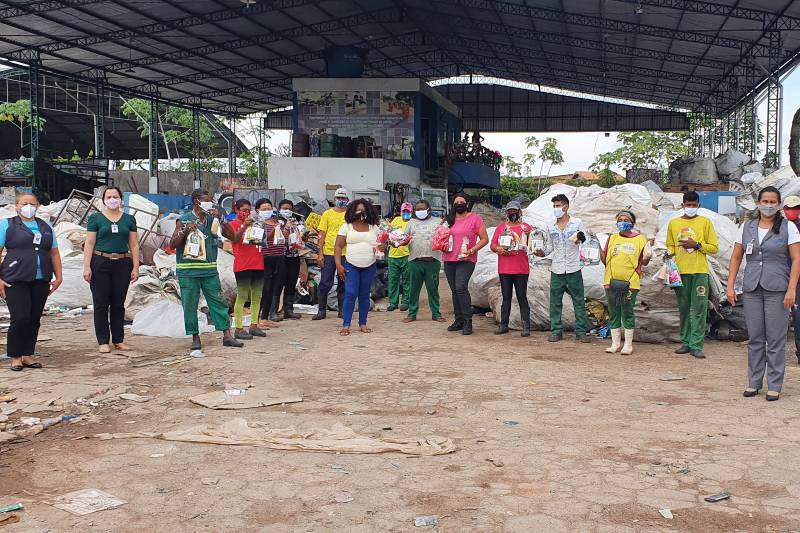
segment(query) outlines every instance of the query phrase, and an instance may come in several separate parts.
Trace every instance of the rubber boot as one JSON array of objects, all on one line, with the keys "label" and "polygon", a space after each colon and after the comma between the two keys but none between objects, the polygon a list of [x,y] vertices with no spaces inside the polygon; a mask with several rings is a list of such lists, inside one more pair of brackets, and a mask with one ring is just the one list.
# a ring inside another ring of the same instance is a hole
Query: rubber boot
[{"label": "rubber boot", "polygon": [[448,325],[447,331],[455,332],[456,331],[462,330],[464,325],[464,321],[463,320],[459,318],[455,318],[454,322],[449,326]]},{"label": "rubber boot", "polygon": [[284,298],[284,310],[283,315],[285,319],[295,320],[299,320],[301,317],[301,315],[294,313],[293,306],[294,308],[294,298]]},{"label": "rubber boot", "polygon": [[606,348],[605,353],[615,353],[619,350],[621,346],[622,330],[618,328],[619,329],[611,329],[610,331],[612,342],[610,347]]},{"label": "rubber boot", "polygon": [[326,315],[327,307],[325,302],[320,301],[318,305],[318,311],[312,318],[313,321],[321,320],[326,319]]},{"label": "rubber boot", "polygon": [[621,351],[621,354],[628,355],[632,354],[633,350],[634,330],[632,329],[625,329],[624,334],[625,336],[624,345]]},{"label": "rubber boot", "polygon": [[272,299],[272,304],[270,308],[269,320],[273,322],[278,322],[283,321],[283,317],[278,314],[277,310],[279,301],[277,296]]},{"label": "rubber boot", "polygon": [[472,335],[473,332],[472,319],[468,319],[464,321],[464,325],[462,330],[462,334],[465,335]]},{"label": "rubber boot", "polygon": [[530,319],[528,316],[527,321],[524,317],[522,320],[523,324],[523,328],[521,334],[522,337],[529,337],[531,333],[530,334],[531,328]]}]

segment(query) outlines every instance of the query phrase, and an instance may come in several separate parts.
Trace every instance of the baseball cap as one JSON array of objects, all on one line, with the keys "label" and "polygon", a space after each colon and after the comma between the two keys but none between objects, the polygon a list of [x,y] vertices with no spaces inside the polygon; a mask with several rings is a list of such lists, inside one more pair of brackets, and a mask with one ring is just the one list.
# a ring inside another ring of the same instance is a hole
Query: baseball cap
[{"label": "baseball cap", "polygon": [[521,204],[517,201],[511,200],[513,201],[509,201],[505,207],[505,211],[512,210],[521,210]]},{"label": "baseball cap", "polygon": [[335,192],[334,197],[337,198],[345,198],[349,199],[349,193],[347,189],[345,188],[338,188]]},{"label": "baseball cap", "polygon": [[404,202],[401,206],[401,212],[404,211],[412,212],[413,211],[413,207],[411,203],[407,202]]},{"label": "baseball cap", "polygon": [[796,195],[792,195],[787,197],[786,197],[784,201],[784,207],[792,208],[796,208],[800,207],[800,197]]}]

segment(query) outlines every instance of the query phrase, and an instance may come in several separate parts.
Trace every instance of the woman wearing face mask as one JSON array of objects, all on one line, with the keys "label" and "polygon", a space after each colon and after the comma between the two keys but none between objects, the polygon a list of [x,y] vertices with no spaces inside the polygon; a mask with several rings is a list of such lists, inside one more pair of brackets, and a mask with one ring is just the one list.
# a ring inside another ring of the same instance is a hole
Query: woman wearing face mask
[{"label": "woman wearing face mask", "polygon": [[790,223],[780,215],[781,195],[777,188],[769,186],[761,190],[758,196],[759,217],[744,223],[734,246],[727,285],[727,300],[734,306],[737,301],[735,283],[743,257],[747,256],[743,279],[743,302],[748,334],[748,385],[743,394],[746,398],[756,396],[762,387],[766,370],[768,389],[766,400],[771,401],[778,400],[784,382],[788,312],[794,304],[798,279],[800,275],[800,234],[794,224]]},{"label": "woman wearing face mask", "polygon": [[437,228],[441,223],[440,219],[431,216],[431,206],[427,200],[421,199],[415,205],[414,219],[410,220],[406,228],[407,240],[403,243],[409,247],[408,265],[407,270],[410,285],[407,316],[403,321],[407,323],[416,321],[419,308],[419,299],[421,288],[425,285],[428,297],[428,301],[433,321],[444,322],[444,318],[441,314],[439,303],[439,278],[442,253],[432,249],[433,236]]},{"label": "woman wearing face mask", "polygon": [[[410,289],[409,279],[407,271],[409,251],[408,246],[402,244],[398,246],[393,246],[389,248],[388,271],[388,283],[389,303],[387,311],[393,311],[399,309],[405,312],[408,308],[408,301]],[[401,214],[393,219],[390,224],[393,229],[405,232],[408,224],[412,217],[413,206],[406,202],[401,205]]]},{"label": "woman wearing face mask", "polygon": [[[238,199],[234,205],[236,219],[230,222],[230,226],[233,232],[232,246],[234,259],[233,269],[237,285],[237,294],[234,306],[235,338],[241,340],[251,340],[254,336],[265,337],[265,332],[257,327],[259,319],[264,279],[264,259],[258,245],[252,242],[253,236],[253,230],[248,236],[248,229],[253,227],[252,207],[248,199]],[[251,320],[248,332],[244,330],[244,305],[250,301],[250,312]],[[251,241],[246,241],[244,237],[249,237]]]},{"label": "woman wearing face mask", "polygon": [[614,353],[620,350],[623,328],[625,338],[621,353],[627,356],[633,352],[633,346],[635,323],[635,305],[641,282],[642,268],[649,263],[650,257],[646,257],[644,253],[648,240],[634,229],[636,218],[631,211],[622,211],[617,214],[616,221],[618,232],[610,236],[601,255],[601,259],[605,265],[604,285],[609,306],[609,326],[612,338],[612,346],[606,349],[606,353]]},{"label": "woman wearing face mask", "polygon": [[[301,259],[299,252],[304,247],[302,229],[294,214],[294,203],[290,200],[284,199],[279,202],[279,218],[281,225],[285,227],[287,238],[285,253],[284,277],[273,297],[273,314],[279,321],[285,319],[298,320],[302,317],[293,311],[296,298],[296,287],[299,276]],[[280,298],[283,292],[283,317],[277,311],[277,306]]]},{"label": "woman wearing face mask", "polygon": [[498,255],[498,270],[502,294],[501,317],[499,326],[495,331],[496,335],[507,334],[512,301],[512,294],[515,290],[519,306],[523,326],[522,337],[530,337],[530,309],[527,297],[527,287],[530,268],[528,260],[527,250],[517,248],[523,239],[523,235],[532,233],[532,227],[526,223],[521,221],[521,205],[515,201],[510,201],[505,208],[507,220],[496,227],[492,240],[490,249]]},{"label": "woman wearing face mask", "polygon": [[286,234],[278,219],[272,203],[269,199],[263,198],[257,201],[255,205],[258,215],[264,226],[264,239],[261,246],[261,251],[263,255],[264,269],[264,280],[261,303],[261,320],[258,324],[259,328],[267,328],[277,326],[276,321],[271,319],[271,314],[273,297],[283,279],[283,273],[285,262],[285,252]]},{"label": "woman wearing face mask", "polygon": [[[377,244],[378,236],[378,217],[371,203],[363,198],[351,202],[345,213],[345,223],[341,226],[335,243],[334,256],[340,283],[344,283],[344,296],[342,313],[343,323],[340,335],[349,336],[352,316],[357,299],[359,307],[359,328],[361,332],[368,333],[372,331],[367,325],[367,321],[370,304],[370,291],[376,272],[376,250],[384,247]],[[346,247],[346,258],[343,257],[343,251]]]},{"label": "woman wearing face mask", "polygon": [[11,371],[21,371],[25,368],[37,369],[42,367],[41,363],[33,361],[42,313],[48,296],[62,284],[62,267],[55,234],[51,226],[34,215],[40,204],[34,194],[24,193],[18,196],[16,205],[18,216],[0,221],[0,255],[4,248],[6,253],[0,268],[0,297],[6,301],[11,316],[7,342],[7,353],[11,360]]},{"label": "woman wearing face mask", "polygon": [[450,229],[452,248],[443,254],[445,272],[452,295],[455,317],[454,322],[448,327],[448,331],[457,331],[461,330],[463,335],[471,335],[473,331],[471,298],[468,289],[468,284],[477,262],[477,252],[486,245],[489,241],[484,222],[479,215],[469,212],[469,196],[464,193],[459,193],[454,196],[451,211],[446,219]]},{"label": "woman wearing face mask", "polygon": [[94,325],[100,353],[107,353],[111,351],[109,343],[113,343],[115,349],[124,350],[129,348],[124,342],[124,322],[125,310],[124,306],[129,284],[138,280],[139,262],[139,246],[136,220],[132,214],[122,212],[122,193],[118,187],[110,186],[103,191],[102,198],[105,208],[100,212],[93,213],[88,219],[86,240],[84,247],[84,279],[90,283],[94,309]]}]

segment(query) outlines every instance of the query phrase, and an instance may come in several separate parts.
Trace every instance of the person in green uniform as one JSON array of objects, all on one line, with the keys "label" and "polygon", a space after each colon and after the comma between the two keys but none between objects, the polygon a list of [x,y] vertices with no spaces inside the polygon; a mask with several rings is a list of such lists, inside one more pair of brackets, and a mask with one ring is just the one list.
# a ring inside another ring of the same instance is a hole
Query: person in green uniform
[{"label": "person in green uniform", "polygon": [[129,285],[138,279],[140,261],[137,222],[133,215],[122,212],[122,192],[118,187],[110,186],[103,191],[102,198],[104,209],[91,215],[88,220],[86,241],[84,245],[84,278],[90,285],[93,300],[95,332],[101,354],[111,352],[110,341],[118,351],[130,349],[124,342],[124,331],[125,301]]},{"label": "person in green uniform", "polygon": [[176,251],[177,261],[176,270],[179,282],[184,316],[185,332],[193,337],[191,350],[201,350],[201,344],[197,316],[197,309],[201,289],[206,300],[215,329],[223,332],[223,345],[230,347],[243,347],[243,343],[233,337],[230,331],[230,320],[228,306],[222,297],[221,286],[216,264],[218,249],[216,243],[216,230],[221,223],[222,235],[231,240],[235,238],[234,232],[219,209],[215,207],[208,191],[197,189],[191,195],[193,209],[179,217],[170,245]]},{"label": "person in green uniform", "polygon": [[[399,308],[402,312],[408,310],[409,295],[411,290],[410,277],[408,273],[409,249],[407,245],[392,246],[389,250],[388,269],[388,283],[389,303],[387,311],[393,311]],[[411,203],[406,202],[401,205],[401,215],[394,218],[390,224],[393,229],[405,232],[408,224],[412,217],[413,207]],[[402,292],[402,302],[400,301]]]}]

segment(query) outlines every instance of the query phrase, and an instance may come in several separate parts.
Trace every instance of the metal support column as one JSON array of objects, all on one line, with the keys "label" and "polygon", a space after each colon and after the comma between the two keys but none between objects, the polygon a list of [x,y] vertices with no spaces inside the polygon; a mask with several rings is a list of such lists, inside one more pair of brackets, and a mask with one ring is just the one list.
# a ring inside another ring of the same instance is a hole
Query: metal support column
[{"label": "metal support column", "polygon": [[103,82],[98,80],[95,86],[95,100],[94,121],[95,147],[94,152],[96,158],[105,158],[105,137],[104,133],[105,97],[105,86]]},{"label": "metal support column", "polygon": [[159,121],[158,104],[155,98],[151,96],[150,103],[150,119],[148,128],[149,148],[149,170],[150,174],[149,193],[158,193],[159,186],[158,179],[158,141]]},{"label": "metal support column", "polygon": [[257,175],[258,183],[261,184],[262,172],[262,161],[263,147],[264,119],[263,117],[259,120],[258,133],[257,164]]},{"label": "metal support column", "polygon": [[232,179],[237,172],[237,164],[236,160],[238,156],[237,151],[236,119],[236,115],[232,115],[229,119],[230,123],[229,132],[228,158],[229,160],[229,177]]},{"label": "metal support column", "polygon": [[200,111],[196,108],[192,108],[192,136],[193,150],[192,152],[194,160],[194,177],[193,188],[197,189],[201,188],[201,181],[200,177],[201,165],[200,138]]},{"label": "metal support column", "polygon": [[766,149],[764,164],[766,168],[779,167],[781,163],[781,131],[782,99],[783,88],[778,78],[778,71],[782,54],[782,40],[780,31],[770,31],[769,36],[770,45],[769,52],[769,82],[767,100],[767,116]]},{"label": "metal support column", "polygon": [[29,69],[29,91],[30,113],[29,128],[30,126],[30,157],[35,160],[38,156],[39,152],[39,85],[40,81],[39,64],[38,59],[30,62]]}]

